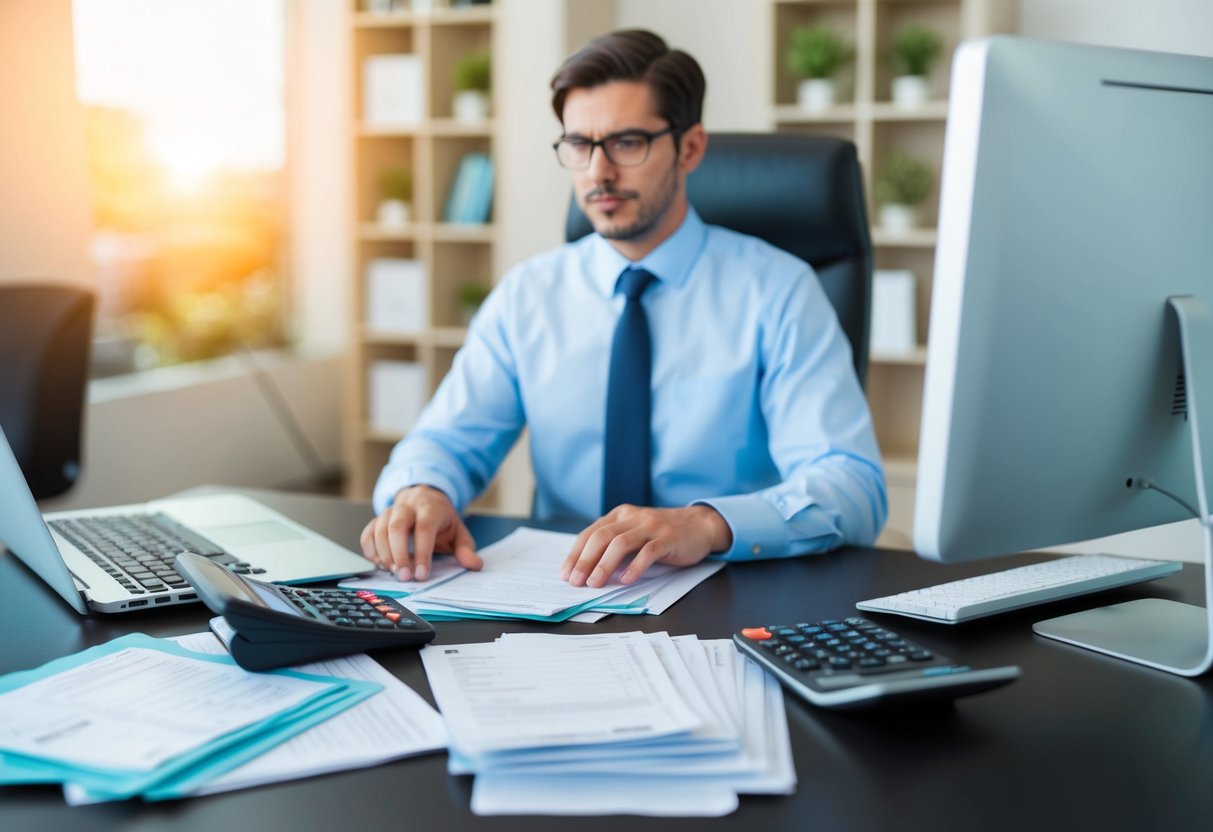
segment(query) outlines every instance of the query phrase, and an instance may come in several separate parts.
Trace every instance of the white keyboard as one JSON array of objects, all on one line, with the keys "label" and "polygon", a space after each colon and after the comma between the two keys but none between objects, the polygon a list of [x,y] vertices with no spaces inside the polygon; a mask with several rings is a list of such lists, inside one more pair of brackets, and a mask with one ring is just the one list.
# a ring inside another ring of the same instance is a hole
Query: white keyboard
[{"label": "white keyboard", "polygon": [[1157,578],[1181,570],[1182,563],[1139,559],[1100,554],[1071,556],[860,602],[855,605],[860,610],[891,613],[937,622],[956,623],[1047,602]]}]

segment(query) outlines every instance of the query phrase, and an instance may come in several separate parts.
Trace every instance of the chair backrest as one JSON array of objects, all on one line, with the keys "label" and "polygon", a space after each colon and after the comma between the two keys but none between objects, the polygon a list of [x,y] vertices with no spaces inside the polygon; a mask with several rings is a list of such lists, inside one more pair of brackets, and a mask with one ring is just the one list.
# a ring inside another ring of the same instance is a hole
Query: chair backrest
[{"label": "chair backrest", "polygon": [[61,495],[73,485],[80,473],[81,439],[94,300],[90,291],[69,285],[0,285],[0,423],[36,500]]},{"label": "chair backrest", "polygon": [[[873,257],[859,165],[855,145],[843,139],[790,134],[712,134],[704,161],[687,179],[688,198],[704,221],[762,239],[810,263],[818,275],[851,346],[855,368],[861,384],[866,380]],[[593,230],[573,198],[566,222],[566,240],[576,240]]]}]

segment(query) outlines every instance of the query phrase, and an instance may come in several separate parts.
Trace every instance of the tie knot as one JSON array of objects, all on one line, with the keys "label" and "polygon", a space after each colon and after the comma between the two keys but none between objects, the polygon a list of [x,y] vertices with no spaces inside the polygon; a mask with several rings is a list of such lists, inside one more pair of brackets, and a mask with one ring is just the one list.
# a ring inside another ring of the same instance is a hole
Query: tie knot
[{"label": "tie knot", "polygon": [[653,274],[643,269],[629,268],[621,274],[619,286],[628,301],[636,301],[656,278]]}]

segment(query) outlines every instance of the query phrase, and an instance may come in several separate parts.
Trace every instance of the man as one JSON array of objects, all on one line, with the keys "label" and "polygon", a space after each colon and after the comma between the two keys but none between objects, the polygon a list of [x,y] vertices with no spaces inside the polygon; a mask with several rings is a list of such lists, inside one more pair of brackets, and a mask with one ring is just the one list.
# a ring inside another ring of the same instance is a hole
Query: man
[{"label": "man", "polygon": [[397,445],[375,488],[376,517],[361,534],[364,555],[405,579],[427,579],[434,550],[453,552],[459,564],[477,570],[482,564],[459,513],[488,483],[525,424],[530,426],[538,517],[598,517],[579,534],[560,572],[573,585],[603,586],[622,568],[618,580],[631,584],[655,561],[685,567],[710,555],[737,560],[784,556],[874,541],[887,515],[884,480],[869,413],[834,312],[809,265],[759,240],[704,224],[687,201],[685,181],[704,156],[709,141],[700,121],[705,82],[697,62],[647,31],[622,31],[596,38],[565,62],[552,81],[554,111],[564,127],[556,157],[571,174],[578,203],[597,232],[511,269],[482,306],[450,371],[411,433]]}]

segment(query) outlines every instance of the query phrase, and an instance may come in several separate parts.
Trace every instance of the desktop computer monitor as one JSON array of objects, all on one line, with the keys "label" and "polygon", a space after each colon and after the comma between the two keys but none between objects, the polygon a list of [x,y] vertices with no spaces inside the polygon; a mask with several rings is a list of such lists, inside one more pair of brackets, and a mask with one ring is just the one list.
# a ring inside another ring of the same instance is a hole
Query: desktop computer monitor
[{"label": "desktop computer monitor", "polygon": [[[1213,474],[1213,59],[994,36],[960,46],[954,59],[941,186],[940,218],[924,390],[914,528],[914,547],[923,558],[957,561],[1070,543],[1201,515],[1206,541],[1206,578],[1210,571],[1209,498]],[[1203,608],[1145,599],[1058,620],[1060,628],[1038,625],[1038,632],[1163,669],[1195,676],[1213,665],[1213,621]]]}]

